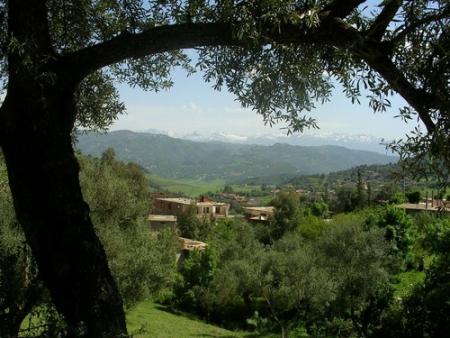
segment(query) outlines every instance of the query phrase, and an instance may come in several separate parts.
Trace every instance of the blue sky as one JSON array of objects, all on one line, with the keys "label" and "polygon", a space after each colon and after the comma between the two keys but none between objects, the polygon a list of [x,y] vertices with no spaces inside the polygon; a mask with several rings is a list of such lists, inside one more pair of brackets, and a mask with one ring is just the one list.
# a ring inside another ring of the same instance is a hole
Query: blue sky
[{"label": "blue sky", "polygon": [[[174,85],[170,90],[156,93],[152,92],[145,92],[138,88],[131,88],[126,85],[119,85],[121,99],[125,102],[127,109],[127,114],[120,117],[112,126],[111,130],[126,129],[140,131],[150,129],[156,129],[166,131],[171,131],[177,134],[187,134],[195,131],[206,134],[219,132],[249,136],[268,134],[283,134],[282,125],[278,125],[273,127],[265,126],[261,117],[249,109],[242,109],[232,94],[225,91],[219,92],[212,89],[210,84],[204,82],[200,73],[187,77],[183,70],[175,70],[173,74]],[[398,108],[404,105],[404,101],[399,97],[393,97],[391,101],[393,105],[387,112],[374,114],[368,106],[367,101],[362,100],[361,105],[353,104],[342,94],[340,89],[336,88],[331,101],[317,108],[310,114],[318,120],[320,129],[318,133],[365,134],[388,139],[399,138],[414,127],[414,123],[407,125],[398,118],[393,118],[398,112]]]},{"label": "blue sky", "polygon": [[[231,94],[225,91],[219,92],[213,90],[210,84],[204,82],[200,72],[188,77],[183,70],[175,70],[173,74],[174,87],[166,92],[144,92],[138,88],[131,88],[125,85],[119,85],[121,98],[125,102],[128,114],[121,116],[111,129],[127,129],[140,131],[150,129],[156,129],[166,131],[172,131],[177,134],[188,134],[194,132],[205,134],[220,132],[245,136],[252,136],[283,133],[282,125],[271,127],[264,125],[262,118],[251,110],[244,110]],[[367,100],[361,99],[361,105],[353,105],[342,93],[341,89],[336,87],[331,101],[321,106],[310,114],[318,120],[320,130],[309,133],[365,134],[389,140],[402,137],[416,126],[415,120],[408,125],[394,117],[405,104],[402,98],[396,96],[391,99],[392,107],[387,112],[374,114],[368,106]],[[364,4],[366,11],[374,10],[381,0],[370,0]],[[189,51],[190,56],[196,58]]]},{"label": "blue sky", "polygon": [[[197,73],[187,78],[185,71],[177,69],[173,73],[174,86],[170,90],[161,92],[145,92],[138,88],[132,88],[124,84],[118,85],[120,97],[127,107],[127,114],[123,115],[111,126],[111,130],[127,129],[137,131],[142,131],[153,129],[174,133],[180,135],[198,132],[204,134],[217,133],[234,134],[244,136],[257,136],[269,134],[279,135],[284,133],[280,124],[271,128],[263,123],[262,117],[248,109],[242,109],[240,105],[231,94],[225,91],[219,92],[213,90],[210,84],[204,82],[201,73]],[[406,104],[399,96],[391,98],[392,106],[387,112],[374,114],[368,106],[367,100],[362,99],[361,105],[353,105],[342,93],[340,88],[336,88],[330,102],[323,105],[318,105],[316,110],[312,111],[310,115],[318,120],[319,130],[306,131],[306,133],[343,134],[355,135],[362,134],[369,135],[389,140],[402,137],[416,126],[416,121],[406,124],[399,119],[393,117],[398,114],[398,109]],[[370,0],[366,3],[373,7],[381,0]]]}]

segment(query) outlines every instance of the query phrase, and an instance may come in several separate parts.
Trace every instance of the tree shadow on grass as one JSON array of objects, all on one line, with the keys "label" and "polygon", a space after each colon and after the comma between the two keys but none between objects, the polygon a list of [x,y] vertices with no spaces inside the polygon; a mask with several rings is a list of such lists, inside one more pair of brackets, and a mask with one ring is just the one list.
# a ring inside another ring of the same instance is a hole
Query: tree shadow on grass
[{"label": "tree shadow on grass", "polygon": [[[193,320],[200,321],[206,324],[210,324],[211,323],[206,323],[202,321],[202,319],[195,315],[190,313],[181,311],[176,309],[172,307],[159,304],[155,304],[155,309],[162,311],[172,314],[180,316]],[[246,334],[235,335],[231,334],[223,335],[218,335],[206,333],[201,334],[197,334],[191,337],[200,337],[209,338],[207,337],[216,338],[257,338],[266,337],[265,335],[257,333],[251,333]]]},{"label": "tree shadow on grass", "polygon": [[253,333],[248,333],[250,334],[240,335],[219,335],[221,336],[210,334],[203,334],[195,335],[195,337],[203,337],[205,338],[210,337],[219,338],[217,337],[224,338],[236,338],[240,337],[245,338],[258,338],[263,337],[259,334]]},{"label": "tree shadow on grass", "polygon": [[181,311],[173,308],[172,307],[159,304],[155,304],[155,308],[158,310],[166,312],[172,314],[185,317],[186,318],[194,320],[201,321],[201,319],[197,316],[193,314],[186,312]]}]

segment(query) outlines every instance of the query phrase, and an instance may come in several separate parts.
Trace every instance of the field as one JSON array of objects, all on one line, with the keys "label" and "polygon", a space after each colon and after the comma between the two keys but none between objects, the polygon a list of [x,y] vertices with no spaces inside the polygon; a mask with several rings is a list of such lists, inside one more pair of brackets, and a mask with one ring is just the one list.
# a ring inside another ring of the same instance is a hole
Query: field
[{"label": "field", "polygon": [[[225,180],[218,179],[216,180],[210,180],[178,179],[171,179],[155,175],[147,174],[147,178],[149,179],[150,183],[154,190],[166,190],[172,193],[180,193],[189,197],[197,197],[200,195],[210,192],[214,193],[223,191],[226,184]],[[243,194],[250,193],[254,191],[259,192],[261,191],[261,185],[240,185],[234,184],[230,186],[234,192]],[[267,202],[271,200],[273,196],[270,195],[257,198]]]},{"label": "field", "polygon": [[425,276],[425,272],[410,271],[412,272],[404,272],[399,274],[399,283],[392,285],[394,286],[395,296],[397,298],[405,298],[410,295],[413,291],[415,286],[419,284],[424,281]]},{"label": "field", "polygon": [[178,338],[201,337],[243,338],[253,338],[262,336],[244,332],[235,332],[227,330],[193,319],[171,313],[166,311],[161,307],[151,302],[142,302],[127,312],[127,319],[128,329],[133,338]]},{"label": "field", "polygon": [[[145,301],[138,304],[126,313],[127,327],[131,338],[188,338],[192,337],[245,338],[254,338],[258,337],[265,338],[273,338],[265,335],[263,336],[247,332],[234,332],[212,325],[203,322],[194,318],[169,312],[163,307],[149,301]],[[31,317],[31,327],[37,328],[30,331],[22,331],[18,336],[23,338],[36,336],[43,333],[42,328],[43,317]],[[22,324],[22,330],[26,330],[30,322],[30,318],[28,315]]]},{"label": "field", "polygon": [[174,193],[181,193],[186,196],[192,197],[196,197],[202,194],[209,192],[215,192],[223,190],[225,184],[225,180],[216,180],[208,181],[189,179],[178,179],[178,180],[166,178],[154,175],[147,175],[148,178],[152,186],[157,185],[162,189]]}]

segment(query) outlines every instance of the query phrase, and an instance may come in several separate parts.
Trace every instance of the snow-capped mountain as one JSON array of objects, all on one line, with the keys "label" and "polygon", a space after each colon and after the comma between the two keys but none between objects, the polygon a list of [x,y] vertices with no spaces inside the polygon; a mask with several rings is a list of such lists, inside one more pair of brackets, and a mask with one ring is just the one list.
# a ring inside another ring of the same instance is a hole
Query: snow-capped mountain
[{"label": "snow-capped mountain", "polygon": [[362,134],[354,135],[334,133],[316,133],[294,134],[288,136],[284,134],[269,134],[248,136],[222,132],[208,133],[203,133],[198,131],[194,131],[189,133],[179,133],[171,131],[165,131],[153,129],[149,129],[144,131],[153,134],[161,134],[176,138],[200,142],[223,142],[230,143],[249,144],[270,146],[278,143],[282,143],[291,145],[310,146],[332,145],[341,146],[353,149],[361,150],[374,151],[385,154],[391,154],[386,149],[384,144],[390,141],[375,136]]},{"label": "snow-capped mountain", "polygon": [[278,143],[284,143],[292,145],[310,146],[329,145],[336,145],[354,149],[374,151],[382,153],[386,153],[386,148],[382,143],[388,142],[370,135],[364,135],[328,134],[323,134],[319,133],[311,134],[277,135],[270,134],[255,136],[247,136],[223,133],[202,134],[198,132],[188,134],[182,135],[174,135],[174,137],[195,141],[210,142],[222,142],[247,144],[264,145],[269,146]]}]

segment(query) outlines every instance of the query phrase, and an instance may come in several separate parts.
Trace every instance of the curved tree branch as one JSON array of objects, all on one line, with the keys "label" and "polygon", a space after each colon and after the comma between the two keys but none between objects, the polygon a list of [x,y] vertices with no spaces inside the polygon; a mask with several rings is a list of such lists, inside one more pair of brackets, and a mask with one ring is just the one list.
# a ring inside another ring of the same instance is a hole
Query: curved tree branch
[{"label": "curved tree branch", "polygon": [[424,123],[429,133],[433,133],[436,128],[436,126],[430,115],[430,109],[434,106],[436,98],[427,92],[416,88],[409,82],[403,74],[385,54],[381,52],[379,46],[373,45],[364,50],[361,54],[362,57],[370,67],[376,71],[388,82],[392,89],[393,89],[398,93],[415,109],[423,123]]},{"label": "curved tree branch", "polygon": [[385,33],[389,25],[392,21],[403,3],[403,0],[391,0],[387,1],[383,9],[377,17],[367,32],[367,36],[380,41]]},{"label": "curved tree branch", "polygon": [[[143,57],[147,55],[182,49],[210,46],[249,46],[252,42],[237,38],[233,32],[233,25],[229,23],[209,23],[179,24],[156,27],[137,34],[125,33],[110,40],[80,50],[71,54],[63,55],[53,67],[73,70],[72,74],[78,81],[97,69],[120,62],[126,59]],[[354,43],[354,35],[351,31],[341,35],[343,30],[339,28],[340,23],[333,19],[326,18],[319,27],[310,30],[291,24],[285,24],[275,31],[270,26],[262,35],[265,39],[279,43],[318,43],[331,44],[342,47]]]},{"label": "curved tree branch", "polygon": [[425,125],[429,133],[433,133],[436,128],[435,124],[431,117],[430,111],[436,107],[437,98],[424,90],[416,88],[413,84],[411,84],[400,70],[396,66],[384,51],[384,43],[375,40],[367,36],[362,35],[354,28],[341,20],[342,25],[340,34],[353,34],[354,38],[354,43],[350,48],[354,55],[364,60],[371,68],[379,73],[390,86],[394,90],[404,98],[417,112],[420,118]]},{"label": "curved tree branch", "polygon": [[98,44],[84,48],[76,52],[65,55],[59,61],[64,68],[68,64],[73,66],[75,76],[83,78],[90,73],[103,67],[117,63],[129,58],[139,58],[147,55],[165,52],[180,49],[192,48],[202,46],[233,45],[239,43],[233,36],[230,24],[218,23],[211,24],[180,24],[160,26],[151,28],[140,33],[131,33],[125,32],[116,37]]},{"label": "curved tree branch", "polygon": [[368,0],[334,0],[334,1],[324,8],[324,12],[329,12],[330,16],[332,16],[338,18],[344,18],[351,14],[358,6],[366,2]]},{"label": "curved tree branch", "polygon": [[[124,33],[108,41],[88,47],[76,52],[62,56],[56,63],[72,70],[72,75],[79,80],[97,69],[131,58],[137,58],[152,54],[181,49],[192,48],[203,46],[247,46],[252,42],[239,39],[234,35],[232,22],[214,23],[177,24],[151,28],[141,33]],[[354,55],[361,58],[384,78],[394,90],[398,92],[417,112],[430,133],[435,129],[435,125],[430,115],[430,111],[435,105],[433,95],[412,85],[383,51],[382,44],[369,35],[365,35],[346,23],[342,19],[325,15],[317,28],[309,29],[291,24],[282,25],[279,30],[275,31],[268,27],[262,34],[268,43],[272,41],[277,43],[294,44],[317,43],[351,50]],[[398,9],[399,1],[393,0],[384,9],[376,21],[372,32],[378,38],[381,30],[389,24],[389,18],[393,17]],[[353,5],[361,3],[365,1],[352,1]],[[336,0],[335,5],[342,2]]]},{"label": "curved tree branch", "polygon": [[428,15],[408,26],[403,26],[398,28],[394,33],[394,37],[389,41],[394,45],[404,40],[408,34],[412,33],[412,32],[420,27],[429,23],[447,18],[450,18],[450,6],[441,12]]}]

